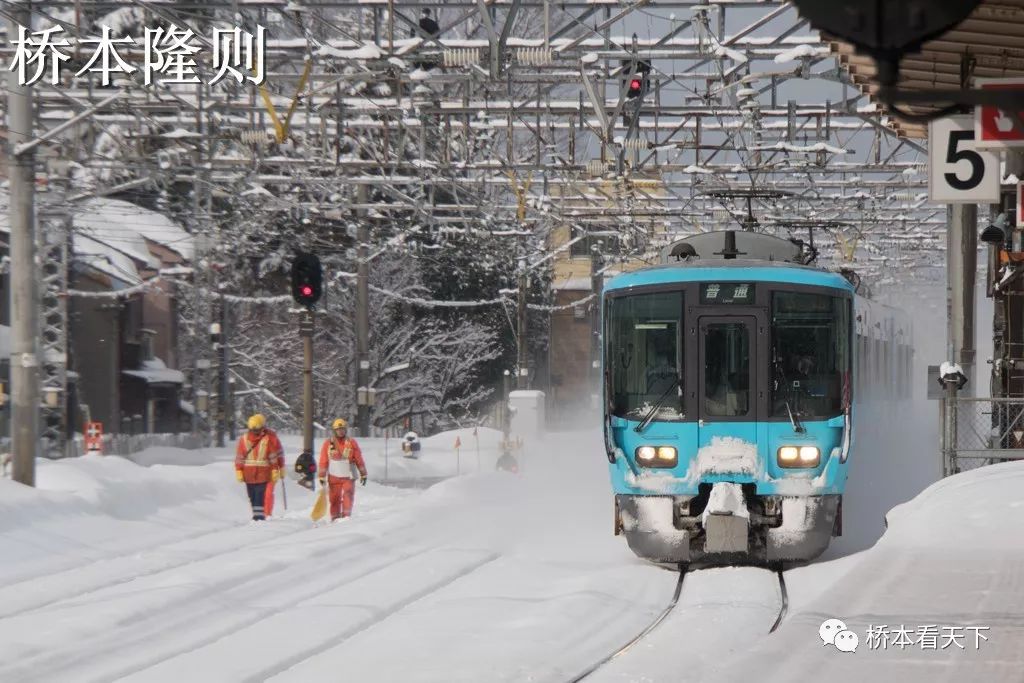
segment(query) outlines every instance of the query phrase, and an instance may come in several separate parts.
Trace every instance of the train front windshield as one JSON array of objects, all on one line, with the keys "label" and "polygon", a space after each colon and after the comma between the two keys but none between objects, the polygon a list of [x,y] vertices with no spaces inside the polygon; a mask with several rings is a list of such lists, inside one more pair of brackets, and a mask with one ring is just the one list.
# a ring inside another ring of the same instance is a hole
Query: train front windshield
[{"label": "train front windshield", "polygon": [[642,419],[660,401],[662,405],[653,419],[661,421],[676,421],[684,419],[679,382],[683,365],[682,324],[682,291],[674,291],[619,297],[610,300],[607,323],[607,333],[610,338],[606,363],[609,383],[608,398],[612,414],[631,419]]},{"label": "train front windshield", "polygon": [[844,383],[849,381],[850,353],[850,299],[815,293],[775,291],[772,295],[772,417],[787,417],[787,406],[805,419],[826,419],[841,415]]},{"label": "train front windshield", "polygon": [[[700,417],[736,420],[789,419],[790,413],[802,419],[827,419],[841,414],[850,365],[850,298],[806,287],[790,288],[782,284],[760,285],[757,301],[732,299],[727,303],[696,296],[697,291],[660,291],[609,297],[606,311],[605,340],[605,374],[608,409],[614,416],[641,421],[657,406],[652,418],[657,421],[693,421]],[[767,312],[770,337],[756,338],[756,326]],[[684,319],[684,297],[689,293],[698,305],[686,307],[693,319]],[[749,390],[751,382],[768,389],[757,397]],[[768,349],[758,350],[761,343],[770,344]],[[702,382],[702,391],[694,390]]]}]

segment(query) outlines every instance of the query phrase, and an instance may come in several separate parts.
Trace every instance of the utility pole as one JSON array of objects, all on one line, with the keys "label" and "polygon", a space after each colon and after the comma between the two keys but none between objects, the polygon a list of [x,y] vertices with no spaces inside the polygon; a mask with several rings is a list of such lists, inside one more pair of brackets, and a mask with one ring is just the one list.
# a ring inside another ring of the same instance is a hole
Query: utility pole
[{"label": "utility pole", "polygon": [[[370,381],[369,338],[368,255],[369,228],[365,208],[358,208],[357,213],[357,289],[356,314],[357,370],[357,418],[356,422],[359,436],[368,436],[370,428],[369,419],[369,385]],[[361,183],[357,188],[357,204],[365,206],[368,200],[367,186]]]},{"label": "utility pole", "polygon": [[219,325],[217,325],[218,333],[218,383],[219,387],[218,394],[218,419],[216,432],[217,436],[217,447],[225,447],[225,435],[229,428],[229,423],[233,416],[229,415],[230,398],[229,367],[229,356],[227,343],[228,335],[228,315],[226,297],[221,293],[220,298]]},{"label": "utility pole", "polygon": [[[7,117],[8,129],[7,144],[9,185],[11,350],[10,371],[12,402],[11,423],[12,479],[20,483],[34,487],[35,461],[39,446],[39,361],[37,352],[39,300],[36,267],[36,247],[34,217],[34,171],[35,155],[32,148],[18,154],[18,145],[31,141],[34,135],[34,114],[31,88],[19,83],[18,72],[14,69],[8,76]],[[27,3],[17,3],[8,9],[11,20],[9,36],[17,35],[19,25],[31,27],[31,13]]]},{"label": "utility pole", "polygon": [[973,387],[978,386],[977,379],[974,375],[975,352],[974,347],[974,330],[975,318],[974,303],[977,251],[977,204],[953,204],[948,207],[947,250],[948,293],[949,319],[948,342],[949,360],[960,365],[964,374],[973,384],[968,386],[969,394],[973,392]]},{"label": "utility pole", "polygon": [[509,399],[509,395],[511,391],[511,378],[509,370],[505,370],[503,376],[503,386],[501,406],[501,421],[503,436],[503,441],[507,442],[509,438],[510,428]]},{"label": "utility pole", "polygon": [[308,309],[302,312],[299,327],[299,334],[303,341],[303,453],[308,453],[312,458],[313,452],[313,349],[314,315],[313,311]]},{"label": "utility pole", "polygon": [[527,304],[529,285],[529,280],[525,258],[521,258],[519,264],[519,274],[517,308],[517,372],[516,389],[529,389],[529,358],[527,338],[528,331]]}]

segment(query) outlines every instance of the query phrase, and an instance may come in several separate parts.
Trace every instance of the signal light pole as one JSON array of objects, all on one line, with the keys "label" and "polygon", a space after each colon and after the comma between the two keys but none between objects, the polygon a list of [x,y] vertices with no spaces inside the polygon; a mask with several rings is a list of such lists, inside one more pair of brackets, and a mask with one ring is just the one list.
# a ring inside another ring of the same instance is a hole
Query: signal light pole
[{"label": "signal light pole", "polygon": [[310,308],[302,312],[299,324],[299,334],[302,339],[303,347],[303,453],[313,457],[313,379],[312,375],[313,351],[314,313]]},{"label": "signal light pole", "polygon": [[313,456],[313,383],[312,370],[313,362],[314,306],[322,294],[322,268],[317,255],[300,252],[292,263],[291,274],[292,296],[296,303],[304,308],[299,323],[299,335],[303,342],[303,452],[301,457],[306,456],[311,460]]}]

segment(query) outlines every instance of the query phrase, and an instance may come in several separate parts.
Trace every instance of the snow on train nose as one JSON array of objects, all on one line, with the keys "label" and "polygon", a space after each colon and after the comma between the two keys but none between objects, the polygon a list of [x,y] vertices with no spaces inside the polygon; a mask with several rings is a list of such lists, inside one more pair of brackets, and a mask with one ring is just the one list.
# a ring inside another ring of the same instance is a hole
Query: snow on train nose
[{"label": "snow on train nose", "polygon": [[739,484],[731,482],[718,482],[713,485],[707,505],[701,517],[705,533],[704,551],[709,554],[730,553],[748,553],[748,544],[750,519],[742,488]]}]

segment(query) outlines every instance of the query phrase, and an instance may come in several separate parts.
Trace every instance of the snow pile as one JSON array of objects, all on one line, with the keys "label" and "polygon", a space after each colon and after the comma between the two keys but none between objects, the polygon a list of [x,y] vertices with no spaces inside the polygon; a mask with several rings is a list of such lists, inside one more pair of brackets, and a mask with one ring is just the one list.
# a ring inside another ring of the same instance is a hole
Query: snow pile
[{"label": "snow pile", "polygon": [[784,63],[798,60],[802,58],[810,58],[828,55],[830,51],[828,47],[822,46],[815,46],[807,44],[802,44],[780,53],[774,58],[775,63]]},{"label": "snow pile", "polygon": [[624,480],[627,485],[650,492],[671,493],[677,490],[680,484],[688,484],[692,479],[688,476],[684,478],[678,478],[668,472],[659,472],[642,470],[637,477],[631,471],[624,474]]},{"label": "snow pile", "polygon": [[346,59],[358,59],[367,60],[380,59],[382,55],[379,49],[373,44],[367,43],[361,47],[353,49],[338,49],[325,44],[320,47],[317,51],[317,56],[328,56]]},{"label": "snow pile", "polygon": [[963,550],[988,550],[1015,554],[1024,562],[1024,544],[1021,540],[1021,531],[1024,527],[1024,463],[1011,462],[976,468],[935,483],[911,501],[894,507],[886,516],[888,529],[878,544],[885,547],[932,547]]},{"label": "snow pile", "polygon": [[949,361],[943,361],[940,366],[939,373],[940,377],[945,377],[950,375],[963,374],[962,367],[957,363]]},{"label": "snow pile", "polygon": [[682,171],[683,173],[692,174],[712,174],[715,172],[705,167],[691,164],[685,167]]},{"label": "snow pile", "polygon": [[697,470],[700,477],[709,474],[731,474],[756,475],[759,471],[759,459],[756,445],[735,437],[716,437],[712,438],[709,444],[699,449],[697,455]]},{"label": "snow pile", "polygon": [[718,57],[723,57],[732,60],[738,64],[747,62],[748,60],[745,54],[736,50],[720,44],[715,47],[713,54]]}]

